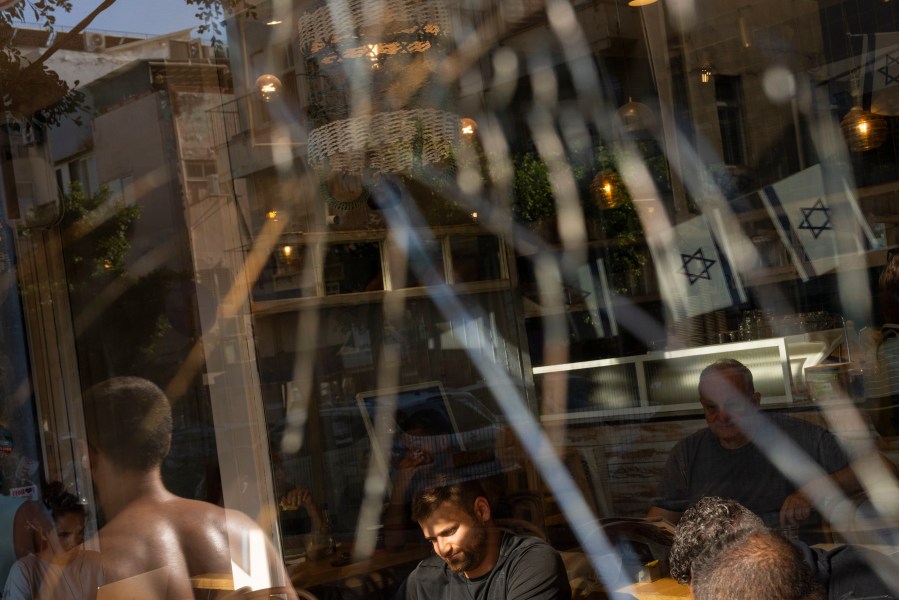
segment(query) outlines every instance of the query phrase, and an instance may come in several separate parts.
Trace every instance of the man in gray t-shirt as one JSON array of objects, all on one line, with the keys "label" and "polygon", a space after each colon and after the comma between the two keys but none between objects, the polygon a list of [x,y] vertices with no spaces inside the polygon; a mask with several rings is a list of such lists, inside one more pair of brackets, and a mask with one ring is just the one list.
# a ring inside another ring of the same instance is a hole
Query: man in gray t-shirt
[{"label": "man in gray t-shirt", "polygon": [[[675,444],[664,469],[658,494],[647,516],[661,517],[676,524],[684,510],[704,496],[719,496],[736,500],[763,518],[769,526],[796,525],[810,517],[812,506],[811,496],[827,478],[848,495],[860,491],[860,486],[848,463],[847,457],[832,434],[810,423],[780,415],[766,415],[759,411],[760,395],[754,388],[751,372],[737,360],[725,359],[709,365],[700,375],[699,394],[708,426]],[[794,481],[782,472],[785,467],[793,470],[799,481]],[[777,466],[770,461],[772,457],[783,462]]]},{"label": "man in gray t-shirt", "polygon": [[463,481],[419,491],[413,499],[412,516],[419,524],[426,539],[432,543],[435,554],[421,562],[402,585],[393,600],[447,600],[457,598],[476,600],[571,600],[571,590],[562,558],[551,546],[539,538],[518,536],[502,532],[494,522],[490,505],[478,481]]}]

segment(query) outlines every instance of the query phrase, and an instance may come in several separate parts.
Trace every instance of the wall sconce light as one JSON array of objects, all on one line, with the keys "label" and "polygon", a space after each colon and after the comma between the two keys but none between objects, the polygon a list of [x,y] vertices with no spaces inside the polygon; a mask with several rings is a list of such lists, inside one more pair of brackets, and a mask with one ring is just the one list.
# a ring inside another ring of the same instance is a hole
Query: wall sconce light
[{"label": "wall sconce light", "polygon": [[465,117],[460,120],[460,131],[462,138],[468,141],[473,140],[477,132],[477,124],[472,118]]},{"label": "wall sconce light", "polygon": [[288,263],[292,262],[293,258],[293,247],[289,245],[284,245],[281,249],[285,262]]},{"label": "wall sconce light", "polygon": [[276,76],[269,74],[263,74],[255,81],[255,88],[265,102],[269,102],[273,99],[280,95],[282,87],[282,83]]},{"label": "wall sconce light", "polygon": [[713,75],[713,71],[712,66],[708,65],[704,66],[700,69],[700,79],[701,83],[706,84],[712,81]]}]

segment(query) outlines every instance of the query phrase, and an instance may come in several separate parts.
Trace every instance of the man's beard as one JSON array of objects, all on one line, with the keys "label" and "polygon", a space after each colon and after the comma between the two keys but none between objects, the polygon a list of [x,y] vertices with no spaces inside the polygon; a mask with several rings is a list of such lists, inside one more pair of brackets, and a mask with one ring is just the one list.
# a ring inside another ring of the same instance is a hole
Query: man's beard
[{"label": "man's beard", "polygon": [[452,561],[447,561],[447,564],[454,573],[459,573],[472,570],[480,565],[485,559],[487,552],[487,528],[482,524],[480,524],[471,530],[471,539]]}]

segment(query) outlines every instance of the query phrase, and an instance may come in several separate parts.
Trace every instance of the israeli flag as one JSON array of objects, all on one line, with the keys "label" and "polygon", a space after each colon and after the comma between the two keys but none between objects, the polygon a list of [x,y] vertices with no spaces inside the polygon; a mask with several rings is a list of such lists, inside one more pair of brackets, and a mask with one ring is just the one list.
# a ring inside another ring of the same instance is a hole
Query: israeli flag
[{"label": "israeli flag", "polygon": [[861,103],[863,109],[879,114],[888,115],[899,115],[899,65],[899,32],[889,32],[863,35],[862,50]]},{"label": "israeli flag", "polygon": [[691,317],[746,302],[745,292],[738,276],[732,268],[728,248],[722,242],[723,236],[714,234],[710,222],[716,231],[723,231],[717,211],[712,211],[709,217],[701,215],[672,227],[669,240],[663,244],[654,244],[654,258],[658,266],[660,289],[666,305],[675,319]]},{"label": "israeli flag", "polygon": [[854,194],[844,179],[840,178],[830,190],[826,188],[822,166],[817,164],[760,190],[760,196],[799,275],[803,280],[833,270],[838,265],[840,257],[865,251],[873,247],[873,234],[862,214]]}]

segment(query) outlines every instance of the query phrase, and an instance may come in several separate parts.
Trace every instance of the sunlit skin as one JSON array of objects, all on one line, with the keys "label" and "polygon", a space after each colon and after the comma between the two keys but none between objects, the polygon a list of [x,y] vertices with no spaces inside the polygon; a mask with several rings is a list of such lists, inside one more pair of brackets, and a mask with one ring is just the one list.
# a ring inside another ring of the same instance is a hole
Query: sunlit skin
[{"label": "sunlit skin", "polygon": [[444,502],[427,518],[419,522],[425,539],[431,543],[436,554],[445,561],[453,572],[463,574],[470,579],[482,576],[490,572],[497,562],[501,540],[501,533],[492,526],[489,504],[485,498],[479,497],[475,502],[473,515],[450,503]]},{"label": "sunlit skin", "polygon": [[708,373],[699,386],[700,402],[703,408],[705,418],[710,430],[718,440],[722,447],[729,449],[736,449],[744,446],[750,442],[749,434],[757,422],[758,409],[760,404],[760,394],[746,389],[746,384],[738,372],[721,371]]}]

